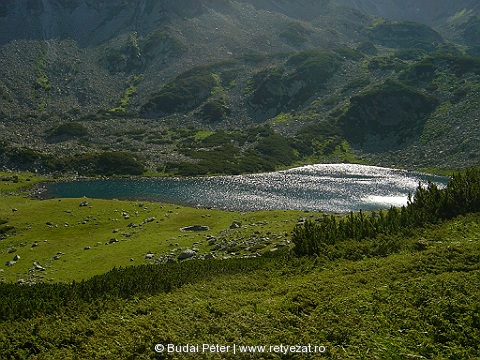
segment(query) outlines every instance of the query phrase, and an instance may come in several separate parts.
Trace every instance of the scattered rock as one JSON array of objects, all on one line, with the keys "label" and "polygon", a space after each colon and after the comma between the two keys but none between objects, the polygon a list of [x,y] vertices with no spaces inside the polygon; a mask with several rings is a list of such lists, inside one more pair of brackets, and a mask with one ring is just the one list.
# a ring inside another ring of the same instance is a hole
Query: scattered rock
[{"label": "scattered rock", "polygon": [[18,254],[14,256],[13,261],[17,262],[19,259],[20,261],[20,257]]},{"label": "scattered rock", "polygon": [[235,229],[240,228],[242,227],[242,223],[238,221],[234,221],[230,226],[229,228],[231,229]]},{"label": "scattered rock", "polygon": [[115,238],[111,238],[108,243],[110,244],[114,243],[118,243],[119,241],[119,240]]},{"label": "scattered rock", "polygon": [[91,249],[90,246],[86,246],[85,245],[84,250],[90,250]]},{"label": "scattered rock", "polygon": [[52,258],[55,260],[60,260],[60,255],[56,255]]},{"label": "scattered rock", "polygon": [[184,260],[192,257],[196,255],[196,252],[190,249],[186,249],[179,254],[177,258],[179,260]]},{"label": "scattered rock", "polygon": [[150,260],[154,258],[154,254],[152,253],[147,253],[145,256],[145,260]]},{"label": "scattered rock", "polygon": [[87,207],[89,205],[88,201],[84,200],[86,201],[82,201],[79,205],[79,207]]},{"label": "scattered rock", "polygon": [[38,271],[44,271],[46,270],[45,267],[42,266],[36,262],[33,262],[33,266],[34,266],[33,270]]},{"label": "scattered rock", "polygon": [[7,261],[6,264],[6,266],[10,267],[16,264],[16,262],[14,261]]},{"label": "scattered rock", "polygon": [[194,226],[189,226],[181,228],[180,230],[183,231],[207,231],[211,229],[207,226],[203,225],[192,225]]}]

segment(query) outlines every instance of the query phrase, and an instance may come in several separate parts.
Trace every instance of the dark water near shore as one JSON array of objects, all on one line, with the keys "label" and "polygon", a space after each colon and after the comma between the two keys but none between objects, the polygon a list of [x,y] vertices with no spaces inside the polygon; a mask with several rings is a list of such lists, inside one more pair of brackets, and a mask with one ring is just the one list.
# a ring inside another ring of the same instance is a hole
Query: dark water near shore
[{"label": "dark water near shore", "polygon": [[312,210],[330,212],[342,212],[383,209],[406,204],[408,193],[414,193],[419,183],[426,184],[431,181],[443,186],[447,183],[448,178],[394,169],[348,164],[321,164],[305,166],[278,172],[248,175],[194,178],[113,179],[63,182],[47,184],[43,197],[123,199],[146,200],[200,207],[211,207],[241,211],[279,209]]}]

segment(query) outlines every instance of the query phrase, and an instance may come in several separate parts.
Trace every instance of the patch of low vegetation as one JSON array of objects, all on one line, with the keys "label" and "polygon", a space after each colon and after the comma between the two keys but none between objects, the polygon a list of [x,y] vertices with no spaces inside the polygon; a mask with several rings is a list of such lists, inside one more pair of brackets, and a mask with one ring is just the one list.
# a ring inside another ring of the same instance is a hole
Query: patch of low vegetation
[{"label": "patch of low vegetation", "polygon": [[140,175],[145,172],[145,168],[141,160],[138,159],[130,153],[124,152],[104,152],[97,154],[88,154],[71,158],[64,159],[63,165],[65,166],[61,171],[74,171],[82,175],[102,175],[106,176],[119,175]]},{"label": "patch of low vegetation", "polygon": [[[373,254],[373,256],[391,254],[399,244],[393,236],[398,235],[398,241],[403,236],[408,236],[413,229],[434,224],[465,214],[480,212],[480,170],[472,168],[462,173],[455,174],[445,189],[440,189],[431,182],[427,189],[420,185],[417,189],[414,196],[410,196],[408,204],[400,209],[392,207],[386,212],[373,213],[366,215],[361,212],[357,214],[351,213],[346,218],[337,219],[334,215],[321,218],[318,222],[308,221],[294,229],[292,239],[295,244],[294,252],[298,255],[313,255],[338,256],[341,247],[334,246],[339,242],[347,240],[354,240],[358,242],[367,239],[373,239],[380,238],[383,242],[388,235],[393,240],[390,244],[391,248],[379,248],[380,253]],[[350,252],[350,256],[365,256],[360,251],[361,245],[356,252]],[[417,246],[425,246],[418,242]]]},{"label": "patch of low vegetation", "polygon": [[144,76],[142,75],[136,75],[129,80],[128,85],[124,91],[122,97],[119,102],[117,107],[108,110],[108,113],[119,116],[132,116],[134,111],[128,111],[131,104],[131,99],[136,93],[138,84],[143,80]]},{"label": "patch of low vegetation", "polygon": [[155,94],[142,106],[140,111],[144,115],[155,113],[171,114],[178,111],[181,112],[192,110],[208,99],[212,91],[217,84],[215,78],[208,67],[196,67],[180,75],[173,81],[169,83],[163,88]]},{"label": "patch of low vegetation", "polygon": [[439,34],[429,26],[423,24],[412,22],[400,21],[402,22],[379,21],[370,28],[370,36],[371,40],[388,47],[395,48],[416,48],[428,51],[434,51],[436,44],[442,43],[443,39],[440,34]]},{"label": "patch of low vegetation", "polygon": [[339,120],[339,124],[346,139],[353,143],[364,144],[371,138],[380,146],[386,146],[391,149],[400,147],[404,144],[421,135],[426,118],[435,108],[438,104],[438,100],[431,96],[400,83],[389,80],[383,84],[375,87],[351,98],[351,104],[347,111]]},{"label": "patch of low vegetation", "polygon": [[289,45],[294,46],[300,46],[309,40],[308,35],[312,32],[306,28],[301,23],[295,22],[290,22],[280,34],[279,36],[284,39]]},{"label": "patch of low vegetation", "polygon": [[212,100],[203,105],[201,109],[199,114],[202,119],[207,122],[210,123],[220,122],[226,119],[231,113],[231,111],[225,103],[224,101],[220,100]]},{"label": "patch of low vegetation", "polygon": [[88,131],[86,127],[81,124],[77,122],[65,122],[52,129],[49,133],[49,135],[54,137],[59,136],[74,137],[79,137],[88,136]]},{"label": "patch of low vegetation", "polygon": [[178,57],[182,55],[187,50],[187,46],[177,37],[171,34],[168,30],[162,29],[158,29],[147,36],[142,45],[144,52],[148,58],[154,58],[157,56],[161,56],[165,59]]},{"label": "patch of low vegetation", "polygon": [[307,50],[295,54],[288,58],[286,62],[280,66],[274,66],[257,73],[253,78],[250,85],[249,98],[249,105],[257,112],[266,116],[273,117],[288,108],[294,108],[304,103],[317,92],[323,89],[326,83],[340,67],[341,59],[336,53],[319,50]]}]

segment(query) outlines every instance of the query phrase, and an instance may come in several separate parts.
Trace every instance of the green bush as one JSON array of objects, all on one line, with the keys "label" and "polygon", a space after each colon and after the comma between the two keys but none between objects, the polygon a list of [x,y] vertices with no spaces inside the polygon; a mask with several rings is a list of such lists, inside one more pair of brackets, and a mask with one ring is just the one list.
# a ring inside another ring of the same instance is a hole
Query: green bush
[{"label": "green bush", "polygon": [[436,44],[443,43],[443,38],[433,29],[426,25],[413,22],[390,22],[384,21],[373,26],[370,31],[370,38],[375,41],[385,46],[396,48],[414,48],[423,49],[427,51],[434,51]]},{"label": "green bush", "polygon": [[225,119],[230,113],[230,109],[226,106],[224,102],[220,100],[215,100],[208,102],[201,108],[200,113],[201,118],[205,121],[210,122],[219,122]]},{"label": "green bush", "polygon": [[102,175],[106,176],[119,175],[140,175],[144,173],[145,168],[141,161],[140,161],[131,154],[126,152],[104,152],[97,154],[88,154],[70,158],[59,159],[56,163],[57,170],[62,171],[75,171],[82,175]]},{"label": "green bush", "polygon": [[276,115],[286,108],[299,106],[310,98],[318,91],[322,90],[327,82],[339,68],[342,61],[341,57],[332,52],[320,50],[309,50],[300,52],[292,56],[285,62],[285,66],[273,66],[256,74],[251,81],[250,89],[249,104],[257,111],[265,112],[269,116]]},{"label": "green bush", "polygon": [[386,235],[405,235],[410,231],[430,224],[434,224],[470,213],[480,212],[480,170],[476,168],[470,168],[463,172],[455,174],[444,190],[440,189],[431,182],[427,189],[419,185],[414,195],[409,197],[408,205],[398,209],[393,207],[385,212],[373,213],[368,216],[361,211],[355,215],[352,211],[348,216],[338,218],[333,215],[320,218],[316,221],[308,220],[304,223],[295,227],[292,234],[292,240],[295,244],[294,251],[298,256],[311,255],[324,255],[328,252],[329,246],[349,240],[360,241],[368,238],[377,239],[375,243],[379,246],[374,253],[378,255],[385,255],[397,249],[399,245],[394,242],[390,244],[385,243]]},{"label": "green bush", "polygon": [[394,142],[390,140],[383,145],[392,148],[398,147],[418,136],[422,133],[424,123],[429,114],[436,108],[438,102],[435,98],[403,84],[388,79],[384,84],[375,87],[351,98],[349,107],[345,114],[341,116],[338,123],[341,128],[346,139],[357,144],[364,144],[366,138],[370,135],[383,138],[393,137],[399,139]]},{"label": "green bush", "polygon": [[58,313],[71,310],[83,305],[113,298],[130,299],[137,296],[152,295],[165,292],[170,292],[184,285],[211,278],[216,275],[234,274],[266,268],[278,260],[274,258],[265,258],[261,259],[233,259],[220,261],[214,260],[187,261],[182,263],[131,266],[124,268],[116,268],[103,275],[99,275],[87,280],[70,284],[51,284],[41,283],[31,286],[24,286],[13,284],[0,283],[0,321],[17,320],[23,318],[30,318],[45,314]]},{"label": "green bush", "polygon": [[195,108],[208,99],[213,89],[217,84],[213,75],[207,67],[196,67],[180,75],[173,81],[169,83],[158,92],[151,97],[141,108],[141,114],[146,115],[154,113],[161,113],[170,114],[179,111],[187,111]]},{"label": "green bush", "polygon": [[286,27],[279,35],[281,38],[285,39],[288,44],[294,46],[299,46],[303,44],[308,41],[308,36],[310,32],[309,30],[305,28],[302,24],[295,22],[290,22]]},{"label": "green bush", "polygon": [[82,124],[75,122],[66,122],[56,127],[50,131],[50,135],[53,136],[63,136],[61,135],[72,137],[78,137],[87,136],[88,134],[88,130]]}]

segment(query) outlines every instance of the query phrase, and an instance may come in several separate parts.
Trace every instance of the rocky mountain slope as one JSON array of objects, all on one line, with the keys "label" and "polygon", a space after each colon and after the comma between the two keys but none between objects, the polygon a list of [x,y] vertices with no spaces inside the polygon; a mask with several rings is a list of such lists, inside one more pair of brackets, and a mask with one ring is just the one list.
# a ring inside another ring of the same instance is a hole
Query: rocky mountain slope
[{"label": "rocky mountain slope", "polygon": [[311,0],[299,1],[267,0],[181,0],[177,1],[5,0],[0,5],[0,161],[5,168],[36,169],[49,172],[93,172],[100,153],[121,152],[134,158],[147,169],[192,174],[257,171],[304,162],[331,161],[365,161],[385,165],[456,168],[474,164],[480,151],[480,130],[478,126],[480,74],[479,45],[480,19],[477,1],[421,1],[413,5],[398,1]]}]

